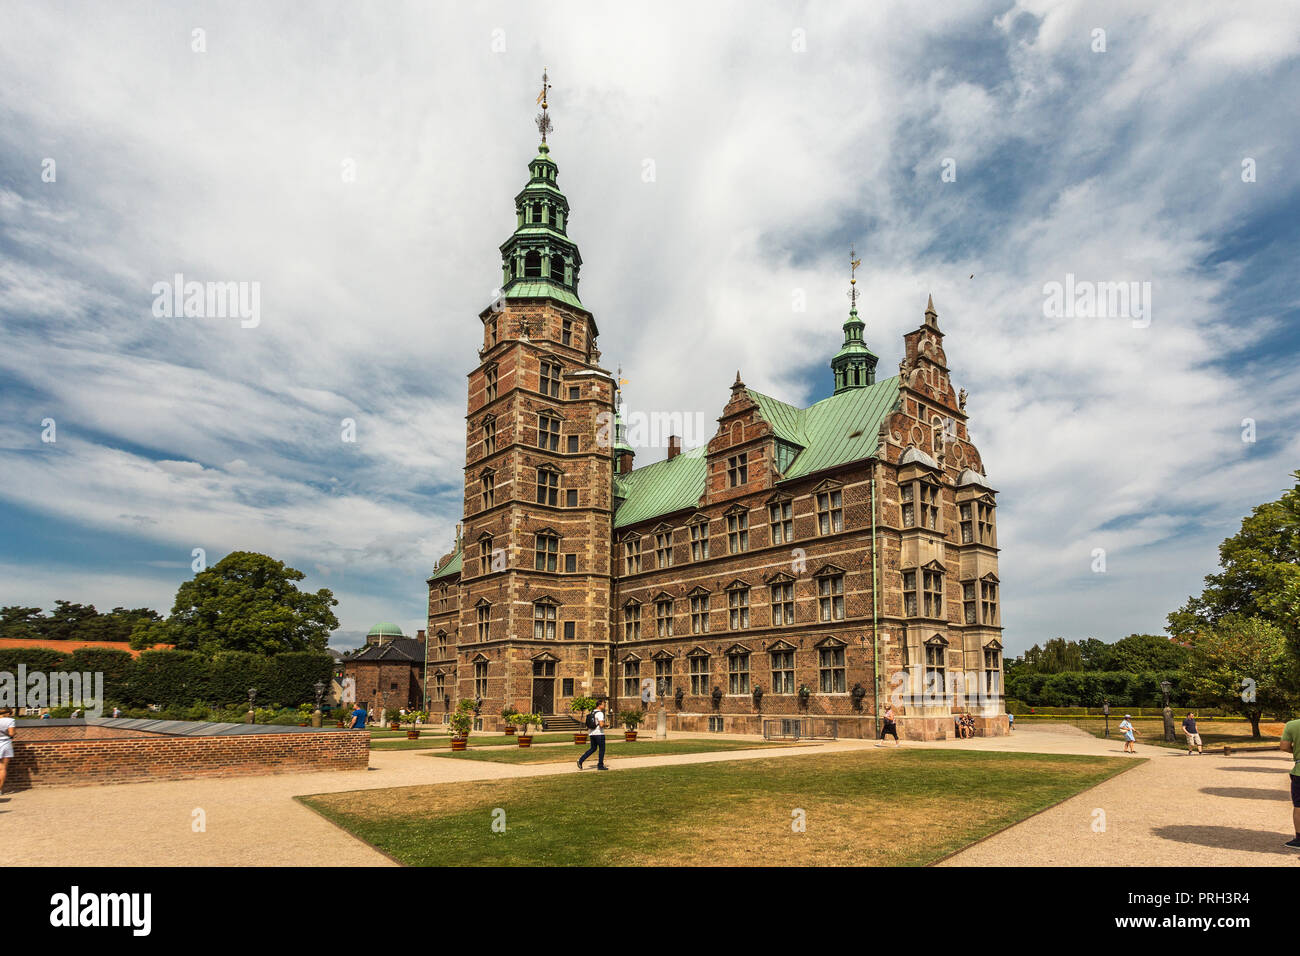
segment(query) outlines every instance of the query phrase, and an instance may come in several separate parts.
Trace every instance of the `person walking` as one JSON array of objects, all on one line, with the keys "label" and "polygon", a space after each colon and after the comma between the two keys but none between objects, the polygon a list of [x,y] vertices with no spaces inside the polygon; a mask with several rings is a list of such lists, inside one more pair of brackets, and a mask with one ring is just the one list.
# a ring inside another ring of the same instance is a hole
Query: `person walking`
[{"label": "person walking", "polygon": [[0,794],[4,789],[9,764],[14,755],[14,739],[16,723],[12,716],[13,712],[11,708],[5,707],[0,709]]},{"label": "person walking", "polygon": [[351,718],[349,724],[349,729],[366,729],[367,711],[360,703],[357,703],[355,708],[351,713]]},{"label": "person walking", "polygon": [[1202,741],[1201,737],[1197,731],[1196,716],[1194,712],[1189,712],[1182,723],[1188,746],[1188,755],[1192,755],[1194,746],[1196,755],[1202,754]]},{"label": "person walking", "polygon": [[897,731],[896,720],[892,705],[888,705],[885,710],[882,716],[882,725],[877,746],[883,747],[886,735],[890,735],[894,737],[896,748],[900,743]]},{"label": "person walking", "polygon": [[605,709],[607,705],[607,698],[597,698],[596,710],[587,716],[587,724],[589,731],[590,748],[577,760],[577,767],[581,770],[586,759],[598,751],[597,770],[608,770],[604,763],[605,750],[606,744],[604,726],[606,722]]},{"label": "person walking", "polygon": [[1015,714],[1008,712],[1008,726],[1009,732],[1014,731],[1015,721]]},{"label": "person walking", "polygon": [[1124,740],[1124,752],[1136,754],[1135,745],[1135,733],[1130,715],[1126,714],[1120,724],[1119,728],[1123,734]]},{"label": "person walking", "polygon": [[1300,850],[1300,719],[1294,719],[1285,725],[1280,744],[1280,749],[1292,755],[1294,762],[1289,777],[1291,795],[1293,807],[1293,825],[1295,832],[1295,838],[1283,845],[1288,848]]}]

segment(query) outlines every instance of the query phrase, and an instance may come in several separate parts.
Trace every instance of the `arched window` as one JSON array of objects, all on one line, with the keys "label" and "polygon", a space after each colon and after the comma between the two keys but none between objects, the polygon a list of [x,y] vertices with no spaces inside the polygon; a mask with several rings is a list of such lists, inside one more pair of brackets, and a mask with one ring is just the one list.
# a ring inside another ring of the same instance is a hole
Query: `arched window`
[{"label": "arched window", "polygon": [[524,258],[524,278],[541,278],[541,257],[540,253],[534,250],[527,253]]}]

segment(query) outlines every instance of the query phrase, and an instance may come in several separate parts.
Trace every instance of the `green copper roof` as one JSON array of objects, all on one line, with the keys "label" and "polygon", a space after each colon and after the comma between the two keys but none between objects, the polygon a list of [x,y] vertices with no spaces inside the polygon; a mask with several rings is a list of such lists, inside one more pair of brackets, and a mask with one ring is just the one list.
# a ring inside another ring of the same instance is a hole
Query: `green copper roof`
[{"label": "green copper roof", "polygon": [[462,569],[463,557],[463,550],[458,548],[447,563],[435,570],[428,580],[430,581],[451,576],[460,573]]},{"label": "green copper roof", "polygon": [[381,622],[370,629],[367,636],[376,636],[399,637],[404,636],[400,628],[396,625],[390,622]]},{"label": "green copper roof", "polygon": [[[868,386],[848,389],[802,410],[752,389],[745,389],[759,407],[759,413],[771,425],[778,440],[778,461],[789,460],[780,483],[796,480],[821,471],[875,456],[880,424],[898,401],[898,376]],[[701,446],[671,459],[644,466],[615,479],[615,496],[622,499],[615,513],[615,530],[664,515],[696,507],[705,490],[707,446]],[[793,459],[780,454],[784,449]]]},{"label": "green copper roof", "polygon": [[614,528],[620,528],[662,515],[697,506],[705,486],[707,446],[700,446],[670,459],[643,466],[615,479],[615,496],[625,499],[615,511]]},{"label": "green copper roof", "polygon": [[551,283],[543,278],[532,280],[518,280],[510,284],[504,291],[505,298],[510,299],[541,298],[550,298],[581,309],[586,310],[575,292]]}]

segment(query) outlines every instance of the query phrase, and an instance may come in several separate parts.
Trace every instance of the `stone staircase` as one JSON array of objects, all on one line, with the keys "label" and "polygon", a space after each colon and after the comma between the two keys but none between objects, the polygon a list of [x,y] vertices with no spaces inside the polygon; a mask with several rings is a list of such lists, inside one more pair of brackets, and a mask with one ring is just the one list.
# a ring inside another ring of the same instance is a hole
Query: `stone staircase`
[{"label": "stone staircase", "polygon": [[543,717],[543,730],[550,732],[579,732],[585,729],[583,723],[570,713],[562,715],[552,715]]}]

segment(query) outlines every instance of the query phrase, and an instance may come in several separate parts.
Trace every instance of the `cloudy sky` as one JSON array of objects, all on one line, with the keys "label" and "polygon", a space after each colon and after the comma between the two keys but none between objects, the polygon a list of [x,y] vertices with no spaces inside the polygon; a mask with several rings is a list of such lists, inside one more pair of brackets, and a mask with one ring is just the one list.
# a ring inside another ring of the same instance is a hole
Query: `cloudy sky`
[{"label": "cloudy sky", "polygon": [[[375,620],[423,627],[424,578],[449,546],[459,514],[465,390],[518,192],[536,146],[534,99],[544,65],[551,70],[554,151],[584,261],[581,296],[600,322],[603,362],[623,368],[632,409],[719,414],[737,367],[748,385],[797,403],[824,397],[845,311],[848,247],[856,242],[867,339],[889,375],[933,292],[956,384],[969,390],[973,434],[998,491],[1006,642],[1012,653],[1051,636],[1107,638],[1154,630],[1214,566],[1217,544],[1253,505],[1279,496],[1300,464],[1297,284],[1300,8],[1286,4],[954,3],[340,4],[82,4],[6,1],[0,14],[0,604],[52,605],[54,599],[168,609],[198,547],[213,562],[234,548],[271,552],[340,597],[338,646],[353,645]],[[259,283],[260,319],[155,317],[153,286],[180,273],[190,280]],[[1046,285],[1075,282],[1135,282],[1150,289],[1149,318],[1045,315]],[[356,442],[341,440],[345,418],[356,421]]]}]

